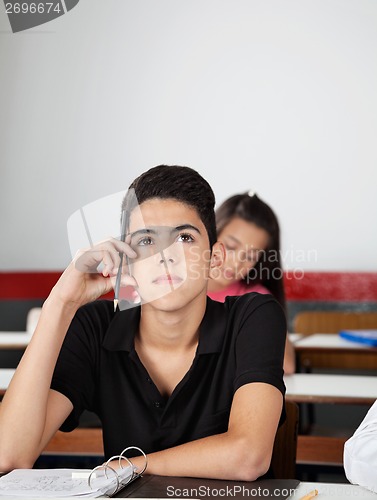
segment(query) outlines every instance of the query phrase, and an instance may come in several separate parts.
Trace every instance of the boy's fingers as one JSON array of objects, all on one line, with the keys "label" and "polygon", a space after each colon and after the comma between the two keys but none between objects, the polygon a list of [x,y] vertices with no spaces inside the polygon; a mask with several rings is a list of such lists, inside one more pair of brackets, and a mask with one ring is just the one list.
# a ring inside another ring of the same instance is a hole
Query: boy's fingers
[{"label": "boy's fingers", "polygon": [[106,276],[113,274],[115,269],[120,265],[120,253],[124,253],[131,258],[135,258],[137,255],[135,251],[126,243],[115,239],[111,239],[100,243],[87,250],[78,252],[78,253],[75,259],[75,267],[80,271],[86,273],[90,272],[93,273],[98,272],[98,267],[100,263],[104,264],[101,273]]},{"label": "boy's fingers", "polygon": [[124,242],[115,238],[111,238],[106,242],[111,242],[111,243],[118,252],[126,253],[128,255],[134,259],[137,255],[130,245],[131,240],[131,236],[127,235],[125,240]]},{"label": "boy's fingers", "polygon": [[[136,287],[138,286],[136,281],[134,277],[133,277],[128,274],[122,274],[121,278],[121,282],[120,282],[122,287],[129,286]],[[115,287],[116,281],[116,275],[110,277],[113,288]]]}]

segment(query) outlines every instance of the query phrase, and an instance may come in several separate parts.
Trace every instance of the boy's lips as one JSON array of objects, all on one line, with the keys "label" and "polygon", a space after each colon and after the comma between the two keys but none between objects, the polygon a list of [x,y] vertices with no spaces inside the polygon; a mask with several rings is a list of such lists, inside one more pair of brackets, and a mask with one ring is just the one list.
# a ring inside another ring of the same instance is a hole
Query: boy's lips
[{"label": "boy's lips", "polygon": [[183,281],[180,277],[175,275],[163,274],[154,279],[152,282],[153,283],[158,285],[163,284],[169,284],[169,285],[181,283]]}]

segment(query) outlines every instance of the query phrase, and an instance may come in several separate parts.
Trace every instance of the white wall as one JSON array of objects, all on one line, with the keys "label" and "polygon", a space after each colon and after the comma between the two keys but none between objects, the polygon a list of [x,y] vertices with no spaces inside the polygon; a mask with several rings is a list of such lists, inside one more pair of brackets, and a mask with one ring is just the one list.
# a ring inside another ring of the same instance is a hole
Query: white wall
[{"label": "white wall", "polygon": [[[4,8],[0,4],[0,235],[0,269],[62,269],[70,260],[66,225],[68,217],[83,205],[126,188],[133,178],[147,168],[160,163],[186,164],[199,170],[211,183],[220,202],[233,193],[254,188],[279,214],[283,232],[283,252],[298,259],[285,258],[285,266],[317,270],[376,270],[377,160],[377,1],[369,0],[81,0],[74,9],[57,20],[28,31],[12,35]],[[304,253],[307,262],[298,262]]]}]

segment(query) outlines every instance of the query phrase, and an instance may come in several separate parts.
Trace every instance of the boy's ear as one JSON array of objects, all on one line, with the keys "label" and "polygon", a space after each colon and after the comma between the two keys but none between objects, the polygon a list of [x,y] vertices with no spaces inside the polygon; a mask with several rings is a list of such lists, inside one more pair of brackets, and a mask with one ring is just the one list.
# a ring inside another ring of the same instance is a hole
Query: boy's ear
[{"label": "boy's ear", "polygon": [[222,242],[217,241],[213,246],[211,255],[210,268],[209,276],[212,277],[213,274],[218,276],[218,271],[223,265],[225,260],[226,252],[225,248]]}]

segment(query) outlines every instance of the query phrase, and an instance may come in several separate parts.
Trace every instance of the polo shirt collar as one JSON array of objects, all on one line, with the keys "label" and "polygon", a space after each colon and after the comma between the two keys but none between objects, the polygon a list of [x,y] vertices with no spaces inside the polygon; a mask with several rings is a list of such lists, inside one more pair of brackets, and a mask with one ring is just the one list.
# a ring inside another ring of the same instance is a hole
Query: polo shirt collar
[{"label": "polo shirt collar", "polygon": [[118,310],[109,325],[103,340],[102,345],[105,349],[112,351],[124,351],[131,352],[134,348],[134,339],[138,331],[140,319],[140,306],[139,306],[121,311]]},{"label": "polo shirt collar", "polygon": [[[199,355],[220,352],[222,347],[227,323],[227,317],[225,305],[222,303],[214,301],[207,297],[207,305],[205,314],[199,328],[199,343],[197,352]],[[141,307],[137,306],[126,310],[117,312],[111,322],[105,334],[102,346],[106,349],[112,351],[124,351],[131,352],[134,348],[134,339],[139,327]]]}]

